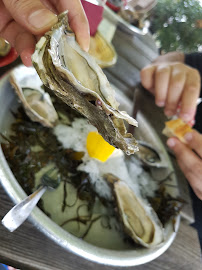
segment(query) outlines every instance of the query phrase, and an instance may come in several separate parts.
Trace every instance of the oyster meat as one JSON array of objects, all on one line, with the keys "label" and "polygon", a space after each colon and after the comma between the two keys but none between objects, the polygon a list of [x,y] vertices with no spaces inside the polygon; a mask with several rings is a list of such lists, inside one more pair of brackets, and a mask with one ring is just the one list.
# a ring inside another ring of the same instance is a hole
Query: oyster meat
[{"label": "oyster meat", "polygon": [[82,50],[76,41],[75,36],[68,24],[67,12],[58,15],[58,23],[52,27],[51,31],[47,32],[37,43],[35,52],[32,57],[33,64],[37,71],[43,83],[49,88],[68,105],[82,114],[89,120],[91,124],[95,126],[104,139],[114,146],[121,149],[127,154],[131,154],[138,150],[137,143],[133,135],[127,132],[123,121],[125,121],[132,125],[137,126],[137,121],[131,117],[125,112],[118,110],[118,104],[115,98],[115,94],[102,70],[95,61],[92,56]]},{"label": "oyster meat", "polygon": [[123,224],[125,232],[130,235],[133,240],[137,243],[145,247],[150,247],[155,246],[161,243],[164,238],[162,225],[156,214],[152,208],[143,200],[139,194],[135,194],[134,190],[124,181],[120,180],[119,178],[112,174],[106,174],[105,178],[112,187],[115,197],[117,204],[118,209],[118,213]]},{"label": "oyster meat", "polygon": [[[11,72],[10,77],[10,81],[16,92],[19,98],[22,103],[26,113],[31,120],[40,123],[44,126],[49,127],[53,127],[58,120],[58,116],[56,111],[53,105],[49,94],[45,92],[42,88],[42,83],[40,79],[37,75],[35,69],[31,67],[27,68],[22,66],[16,68]],[[31,89],[30,85],[33,87]],[[26,76],[23,75],[26,74]]]},{"label": "oyster meat", "polygon": [[97,63],[101,68],[105,68],[111,66],[115,64],[117,60],[117,55],[115,50],[111,43],[108,42],[102,35],[98,30],[95,35],[90,37],[90,43],[89,54],[94,57]]},{"label": "oyster meat", "polygon": [[135,156],[140,160],[142,164],[149,167],[164,168],[168,167],[168,165],[163,156],[161,153],[161,151],[156,148],[152,145],[144,141],[137,140],[138,143],[139,151],[135,153]]}]

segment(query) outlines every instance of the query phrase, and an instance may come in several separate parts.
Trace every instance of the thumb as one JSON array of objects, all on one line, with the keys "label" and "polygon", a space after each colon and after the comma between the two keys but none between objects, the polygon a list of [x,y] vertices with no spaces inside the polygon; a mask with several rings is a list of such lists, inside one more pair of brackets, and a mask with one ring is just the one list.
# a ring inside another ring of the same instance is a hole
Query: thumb
[{"label": "thumb", "polygon": [[57,22],[57,16],[49,10],[42,4],[40,0],[3,0],[4,3],[7,9],[15,20],[17,22],[32,33],[32,34],[39,35],[37,34],[42,34],[48,30],[49,30],[51,26]]},{"label": "thumb", "polygon": [[[172,138],[174,137],[168,139],[167,144],[173,151],[177,159],[178,163],[183,164],[185,174],[187,173],[195,167],[194,165],[200,161],[200,159],[189,147],[189,146],[181,142],[176,138]],[[200,145],[199,146],[200,148]]]}]

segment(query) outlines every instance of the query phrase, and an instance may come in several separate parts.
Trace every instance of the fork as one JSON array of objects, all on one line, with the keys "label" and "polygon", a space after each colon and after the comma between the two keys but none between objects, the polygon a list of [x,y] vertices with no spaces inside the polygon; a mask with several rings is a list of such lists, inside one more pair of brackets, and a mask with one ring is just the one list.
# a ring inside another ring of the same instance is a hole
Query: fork
[{"label": "fork", "polygon": [[27,197],[19,203],[12,208],[4,217],[1,222],[2,222],[3,226],[5,227],[11,232],[15,231],[28,217],[31,213],[34,207],[35,207],[39,200],[48,188],[55,189],[59,186],[60,182],[60,177],[61,176],[57,175],[57,179],[50,177],[56,174],[57,170],[54,169],[56,168],[52,168],[41,177],[41,183],[36,191]]}]

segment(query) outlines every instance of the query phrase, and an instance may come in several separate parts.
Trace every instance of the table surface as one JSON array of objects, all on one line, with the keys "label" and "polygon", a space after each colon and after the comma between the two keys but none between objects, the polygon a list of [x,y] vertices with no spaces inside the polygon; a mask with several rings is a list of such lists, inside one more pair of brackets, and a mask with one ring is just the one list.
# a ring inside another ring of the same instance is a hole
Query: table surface
[{"label": "table surface", "polygon": [[[9,232],[0,224],[0,261],[7,264],[17,267],[23,270],[57,270],[103,270],[112,269],[110,270],[118,269],[118,267],[114,267],[101,265],[88,261],[73,254],[65,250],[39,231],[27,220],[19,229],[12,233]],[[130,269],[141,270],[145,269],[150,270],[198,270],[202,269],[200,254],[200,248],[197,233],[194,228],[193,228],[186,223],[182,221],[176,238],[170,248],[165,253],[155,260],[145,265],[122,268],[128,270]],[[4,190],[0,186],[0,219],[2,218],[13,205],[13,204]]]},{"label": "table surface", "polygon": [[[28,219],[20,228],[11,234],[0,224],[0,262],[5,263],[24,270],[28,269],[51,270],[71,270],[75,269],[90,270],[94,270],[119,269],[119,267],[114,267],[101,265],[88,261],[73,254],[62,248],[32,225]],[[188,224],[194,220],[187,184],[185,179],[177,166],[175,159],[172,159],[175,167],[182,197],[188,202],[185,208],[182,212],[183,216],[176,238],[171,246],[165,253],[155,260],[145,265],[123,268],[128,270],[130,269],[141,270],[145,269],[150,270],[198,270],[202,269],[200,247],[197,233],[195,229]],[[127,55],[123,57],[123,52],[120,52],[117,65],[107,70],[106,72],[111,81],[122,90],[126,93],[137,83],[138,77],[137,72],[141,67],[134,67],[131,58],[127,60]],[[141,106],[142,99],[141,94],[138,98],[140,107],[145,108],[144,115],[148,115],[154,128],[161,131],[164,120],[163,112],[159,109],[156,109],[152,98],[148,96],[147,102],[149,106]],[[0,220],[8,212],[14,204],[0,184]],[[115,37],[114,42],[118,52],[123,48],[122,43],[119,48],[120,40],[127,42],[127,46],[131,46],[131,50],[135,50],[132,43],[125,37],[125,39],[122,37],[123,33],[118,33],[121,37]],[[129,77],[125,76],[125,83],[122,76],[118,76],[116,70],[119,70],[119,66],[122,67],[121,72],[130,66]],[[8,69],[20,61],[16,61],[13,65],[10,65],[6,68],[0,69],[0,76]],[[131,80],[133,69],[135,74]],[[138,48],[138,56],[140,53],[140,48]],[[127,53],[129,53],[129,49],[126,49]],[[119,77],[122,79],[118,81]],[[150,117],[151,113],[153,117]],[[153,54],[151,57],[154,58]]]}]

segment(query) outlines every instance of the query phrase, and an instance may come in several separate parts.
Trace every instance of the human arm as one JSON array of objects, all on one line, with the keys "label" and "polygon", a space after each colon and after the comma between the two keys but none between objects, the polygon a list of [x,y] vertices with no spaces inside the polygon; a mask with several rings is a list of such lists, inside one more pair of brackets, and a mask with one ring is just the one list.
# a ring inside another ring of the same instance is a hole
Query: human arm
[{"label": "human arm", "polygon": [[[142,85],[154,94],[157,105],[158,105],[159,100],[164,94],[165,112],[168,116],[172,116],[166,111],[173,107],[173,114],[176,114],[178,106],[181,105],[181,108],[179,116],[186,121],[191,120],[194,116],[196,108],[196,102],[200,93],[201,85],[200,86],[201,80],[200,73],[202,73],[202,68],[199,67],[202,65],[202,54],[186,55],[178,52],[174,52],[158,57],[153,63],[153,64],[145,68],[141,73]],[[176,138],[170,138],[167,142],[168,146],[174,151],[179,165],[189,182],[198,197],[202,200],[202,136],[196,130],[191,133],[187,133],[186,137],[188,144],[184,144]],[[183,115],[188,113],[189,117],[184,118]],[[160,104],[160,106],[164,106],[164,104]],[[192,67],[198,67],[196,69]]]},{"label": "human arm", "polygon": [[9,41],[14,48],[16,49],[25,65],[30,66],[31,64],[31,56],[34,51],[35,45],[40,36],[50,29],[57,21],[57,16],[55,15],[67,10],[69,11],[68,15],[71,28],[76,33],[76,37],[78,42],[84,50],[88,50],[90,40],[89,27],[87,19],[80,0],[40,0],[4,0],[0,0],[0,36]]},{"label": "human arm", "polygon": [[197,131],[193,130],[193,132],[187,133],[185,136],[185,140],[187,141],[187,145],[180,142],[177,138],[172,138],[168,139],[167,143],[169,147],[173,150],[177,159],[179,165],[185,176],[189,182],[198,198],[202,200],[202,134],[198,133]]}]

